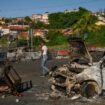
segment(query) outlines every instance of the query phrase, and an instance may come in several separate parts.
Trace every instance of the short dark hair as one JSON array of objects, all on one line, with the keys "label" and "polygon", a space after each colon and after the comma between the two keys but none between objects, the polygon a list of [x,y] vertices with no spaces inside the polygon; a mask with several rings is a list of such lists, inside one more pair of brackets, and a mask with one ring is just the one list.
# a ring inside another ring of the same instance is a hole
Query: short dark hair
[{"label": "short dark hair", "polygon": [[44,44],[45,44],[45,41],[40,42]]}]

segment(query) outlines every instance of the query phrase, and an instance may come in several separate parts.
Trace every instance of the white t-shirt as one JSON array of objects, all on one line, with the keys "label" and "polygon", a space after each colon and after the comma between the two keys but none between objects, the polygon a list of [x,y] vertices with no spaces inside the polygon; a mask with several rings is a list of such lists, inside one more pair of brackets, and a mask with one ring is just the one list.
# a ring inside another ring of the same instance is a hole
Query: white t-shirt
[{"label": "white t-shirt", "polygon": [[48,49],[46,45],[42,46],[42,48],[43,54],[41,55],[47,55],[47,51]]}]

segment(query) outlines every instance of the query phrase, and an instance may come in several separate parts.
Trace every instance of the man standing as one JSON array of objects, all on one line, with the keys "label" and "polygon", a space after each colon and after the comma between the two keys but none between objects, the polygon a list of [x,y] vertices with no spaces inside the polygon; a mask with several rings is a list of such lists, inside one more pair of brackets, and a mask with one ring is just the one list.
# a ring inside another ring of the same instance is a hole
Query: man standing
[{"label": "man standing", "polygon": [[45,76],[49,71],[49,70],[46,65],[48,57],[47,53],[48,55],[48,49],[44,42],[42,42],[41,45],[42,58],[41,66],[43,71],[43,75],[41,76]]}]

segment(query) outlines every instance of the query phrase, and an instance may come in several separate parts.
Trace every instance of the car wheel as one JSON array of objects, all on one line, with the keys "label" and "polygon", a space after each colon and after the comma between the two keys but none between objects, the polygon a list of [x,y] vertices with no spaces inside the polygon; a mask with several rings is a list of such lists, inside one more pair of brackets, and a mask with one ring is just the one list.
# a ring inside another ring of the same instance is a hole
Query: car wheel
[{"label": "car wheel", "polygon": [[81,92],[82,96],[89,98],[89,97],[93,97],[100,94],[100,89],[98,85],[95,81],[85,81],[87,82],[83,82],[81,86]]}]

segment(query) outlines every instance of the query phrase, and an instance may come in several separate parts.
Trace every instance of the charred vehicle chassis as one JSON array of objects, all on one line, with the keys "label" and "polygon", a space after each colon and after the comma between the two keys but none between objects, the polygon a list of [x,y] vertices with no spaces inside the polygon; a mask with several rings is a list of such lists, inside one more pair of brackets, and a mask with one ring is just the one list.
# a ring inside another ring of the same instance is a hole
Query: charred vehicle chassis
[{"label": "charred vehicle chassis", "polygon": [[70,55],[70,59],[68,64],[65,64],[59,67],[53,67],[49,74],[49,81],[51,84],[52,93],[51,91],[51,97],[58,97],[56,96],[65,97],[72,97],[76,95],[87,97],[93,97],[101,94],[102,92],[105,88],[105,57],[101,58],[102,59],[98,62],[93,62],[92,58],[87,48],[85,43],[81,38],[75,37],[70,37],[69,39],[70,47],[70,51],[72,51],[72,53]]}]

